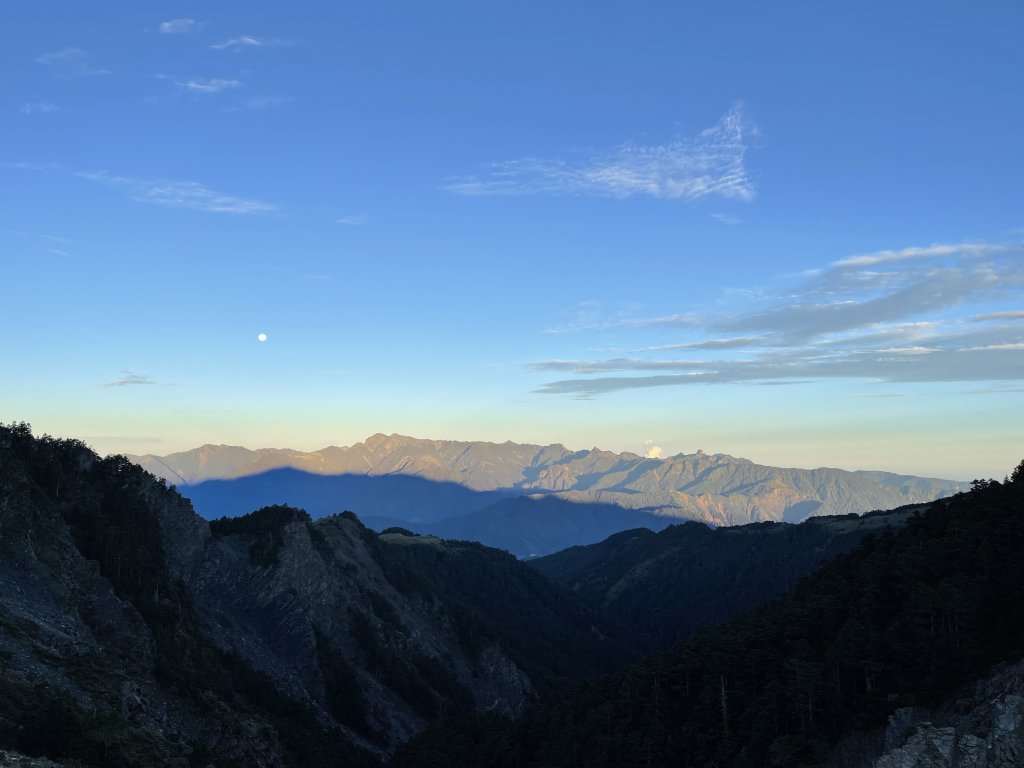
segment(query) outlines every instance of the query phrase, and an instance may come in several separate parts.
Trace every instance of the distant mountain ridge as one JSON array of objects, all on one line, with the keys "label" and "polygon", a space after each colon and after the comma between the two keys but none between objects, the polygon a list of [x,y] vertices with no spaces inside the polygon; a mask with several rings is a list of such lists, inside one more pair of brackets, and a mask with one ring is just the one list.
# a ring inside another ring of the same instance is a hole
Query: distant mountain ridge
[{"label": "distant mountain ridge", "polygon": [[[680,454],[663,459],[651,459],[627,452],[619,454],[598,449],[572,451],[561,445],[444,441],[378,434],[349,447],[328,447],[311,453],[279,448],[252,450],[236,446],[210,445],[165,456],[128,456],[147,470],[181,487],[187,497],[192,489],[212,480],[237,480],[288,467],[311,475],[412,476],[441,483],[454,483],[477,492],[501,492],[504,496],[553,495],[567,501],[615,506],[674,519],[693,519],[720,526],[766,521],[797,522],[811,515],[844,515],[931,501],[966,489],[965,483],[875,471],[850,471],[826,468],[812,470],[770,467],[723,454]],[[393,510],[353,509],[364,517],[383,516],[433,521],[478,512],[495,502],[494,496],[483,495],[478,509],[423,509],[398,517]],[[328,499],[340,511],[348,503],[344,497]],[[267,498],[262,503],[279,503],[283,499]],[[304,502],[311,510],[317,505]]]},{"label": "distant mountain ridge", "polygon": [[931,505],[924,504],[861,515],[814,517],[800,524],[762,523],[714,529],[691,521],[656,532],[645,528],[622,531],[594,545],[573,547],[528,561],[528,565],[584,597],[587,601],[638,634],[649,636],[659,648],[669,649],[703,626],[718,623],[788,593],[800,579],[823,563],[855,548],[866,536],[892,534],[916,515],[924,514]]}]

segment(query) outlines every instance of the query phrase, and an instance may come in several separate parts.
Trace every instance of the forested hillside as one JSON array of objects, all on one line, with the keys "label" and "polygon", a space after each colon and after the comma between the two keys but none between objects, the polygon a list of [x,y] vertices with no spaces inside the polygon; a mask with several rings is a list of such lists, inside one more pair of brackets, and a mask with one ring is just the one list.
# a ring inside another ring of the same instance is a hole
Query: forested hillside
[{"label": "forested hillside", "polygon": [[508,554],[471,543],[448,542],[399,530],[377,536],[349,513],[313,522],[302,510],[280,505],[209,523],[196,516],[185,498],[121,456],[101,459],[77,441],[33,437],[27,425],[0,426],[0,747],[90,766],[326,766],[375,764],[398,744],[439,719],[477,710],[520,714],[530,701],[567,694],[577,683],[637,659],[641,644],[606,623],[573,592],[559,587]]},{"label": "forested hillside", "polygon": [[595,545],[569,548],[552,555],[527,561],[529,565],[577,592],[607,614],[666,649],[691,635],[697,628],[727,619],[790,592],[799,579],[824,562],[852,549],[868,534],[897,530],[917,511],[927,508],[927,504],[890,511],[848,516],[813,517],[800,524],[764,523],[714,529],[695,522],[676,525],[656,533],[646,529],[627,530]]},{"label": "forested hillside", "polygon": [[932,705],[985,674],[994,663],[1024,657],[1024,462],[1007,482],[985,481],[909,520],[901,530],[868,537],[853,551],[828,564],[802,582],[791,596],[753,613],[705,630],[666,654],[657,655],[624,674],[587,687],[564,704],[542,708],[515,722],[497,716],[465,719],[431,731],[402,748],[391,764],[396,768],[419,766],[644,766],[808,766],[827,759],[835,743],[855,730],[881,727],[895,708]]}]

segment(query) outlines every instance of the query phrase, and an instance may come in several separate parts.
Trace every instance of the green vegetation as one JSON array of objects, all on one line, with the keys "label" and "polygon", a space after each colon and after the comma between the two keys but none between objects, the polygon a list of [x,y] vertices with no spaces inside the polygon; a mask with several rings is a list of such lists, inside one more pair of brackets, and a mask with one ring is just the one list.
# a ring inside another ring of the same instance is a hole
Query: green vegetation
[{"label": "green vegetation", "polygon": [[812,518],[799,525],[769,522],[715,529],[694,521],[669,527],[657,533],[644,529],[624,531],[592,546],[574,547],[527,564],[573,590],[634,631],[650,638],[657,648],[666,649],[691,636],[696,629],[728,619],[788,593],[802,577],[826,561],[852,549],[870,532],[899,527],[912,515],[910,509],[882,513]]},{"label": "green vegetation", "polygon": [[[931,705],[1001,661],[1024,656],[1024,462],[1006,482],[978,481],[968,493],[898,516],[906,525],[887,528],[881,515],[717,531],[687,525],[658,535],[634,531],[593,547],[546,560],[576,593],[509,556],[475,543],[441,541],[396,530],[379,537],[348,513],[314,523],[301,511],[282,504],[211,524],[214,537],[247,547],[253,573],[270,574],[289,551],[291,531],[308,532],[316,552],[341,573],[377,567],[394,588],[353,577],[349,617],[311,625],[315,640],[310,671],[322,709],[287,696],[278,682],[204,635],[188,588],[171,572],[160,526],[190,517],[188,501],[122,457],[98,458],[78,441],[33,437],[27,425],[0,426],[0,552],[21,557],[49,579],[77,579],[78,553],[91,560],[133,618],[113,640],[142,644],[135,656],[114,645],[125,668],[105,648],[81,655],[45,650],[50,668],[75,680],[74,693],[20,677],[18,654],[0,653],[0,745],[80,766],[164,765],[231,768],[238,763],[202,743],[182,743],[122,709],[119,685],[138,674],[201,719],[236,734],[255,727],[271,751],[279,745],[282,766],[377,766],[376,759],[350,742],[352,731],[380,745],[383,716],[364,684],[369,673],[426,721],[449,719],[398,750],[393,766],[685,766],[802,766],[819,761],[849,728],[875,728],[898,706]],[[456,638],[470,663],[485,664],[496,647],[526,674],[541,697],[534,709],[519,721],[472,713],[475,696],[458,677],[452,660],[412,641],[417,609]],[[617,630],[579,595],[587,595],[666,645],[676,636],[687,638],[672,651],[569,694],[579,683],[619,668],[646,648],[626,630]],[[858,545],[800,582],[792,596],[691,636],[691,627],[718,618],[703,601],[722,582],[727,609],[767,599],[820,561],[849,548]],[[4,620],[3,639],[29,647],[33,626]],[[336,533],[359,552],[353,561],[335,550]],[[328,637],[322,626],[340,625],[350,634]],[[79,586],[61,581],[62,595]]]},{"label": "green vegetation", "polygon": [[237,517],[223,517],[210,522],[211,533],[216,537],[239,536],[250,542],[250,560],[255,565],[267,567],[278,563],[278,554],[283,542],[283,529],[290,524],[299,523],[308,524],[310,520],[309,515],[302,510],[284,504],[264,507],[245,515]]},{"label": "green vegetation", "polygon": [[[152,640],[155,678],[172,694],[191,700],[197,710],[210,716],[259,717],[271,725],[284,749],[284,765],[323,768],[378,765],[374,758],[346,741],[343,733],[325,729],[311,709],[282,695],[272,681],[239,657],[222,651],[204,636],[185,586],[170,574],[162,548],[156,505],[189,505],[177,492],[122,456],[99,459],[81,441],[33,437],[28,424],[0,425],[0,490],[8,504],[56,511],[65,520],[82,555],[96,562],[119,598],[131,604],[143,619]],[[88,712],[66,693],[41,685],[31,686],[0,676],[0,745],[10,745],[27,754],[59,760],[73,759],[83,766],[171,765],[172,757],[197,768],[233,766],[237,763],[202,745],[182,745],[140,727],[108,705]],[[305,513],[284,507],[258,511],[242,522],[221,524],[220,535],[250,535],[255,546],[254,562],[273,563],[281,526]],[[111,701],[111,669],[85,670],[80,681],[94,680],[97,699]],[[89,656],[71,663],[89,666]]]},{"label": "green vegetation", "polygon": [[394,651],[378,634],[370,618],[356,608],[349,608],[349,632],[364,656],[367,667],[381,682],[399,694],[412,710],[425,719],[432,720],[442,716],[464,713],[472,710],[474,703],[472,692],[460,683],[450,670],[436,659],[421,653],[406,654]]},{"label": "green vegetation", "polygon": [[452,619],[452,630],[466,654],[476,659],[486,647],[497,643],[527,675],[541,696],[564,696],[582,681],[619,668],[640,656],[634,638],[570,593],[508,554],[473,542],[445,542],[440,546],[404,546],[374,537],[371,542],[375,557],[396,589],[408,584],[413,576],[427,598],[443,606]]},{"label": "green vegetation", "polygon": [[566,703],[540,708],[523,720],[473,719],[450,723],[428,732],[401,748],[391,763],[394,768],[468,766],[587,766],[778,767],[810,765],[824,758],[833,744],[848,730],[878,727],[895,707],[932,705],[986,673],[993,663],[1024,657],[1024,462],[1007,482],[985,481],[911,519],[902,530],[867,536],[860,546],[803,580],[791,597],[702,632],[667,654],[658,655],[617,677],[585,687]]},{"label": "green vegetation", "polygon": [[[165,765],[172,766],[207,765],[190,761],[193,751],[185,746],[138,727],[109,711],[95,711],[84,708],[66,693],[53,690],[43,685],[15,681],[0,677],[0,744],[34,756],[44,755],[61,762],[75,761],[81,765],[111,768],[134,768],[141,765]],[[206,755],[207,762],[216,764],[216,756]]]}]

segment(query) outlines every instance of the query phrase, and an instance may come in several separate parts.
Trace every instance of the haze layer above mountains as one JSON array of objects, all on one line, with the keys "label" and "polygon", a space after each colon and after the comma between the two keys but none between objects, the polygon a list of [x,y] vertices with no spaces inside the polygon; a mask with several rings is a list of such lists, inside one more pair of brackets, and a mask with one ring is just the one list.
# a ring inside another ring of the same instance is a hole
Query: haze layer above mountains
[{"label": "haze layer above mountains", "polygon": [[290,503],[306,509],[315,517],[351,510],[376,529],[397,525],[454,538],[477,540],[524,556],[552,552],[568,546],[595,542],[620,530],[642,526],[657,530],[680,520],[696,520],[719,526],[765,521],[797,522],[810,516],[859,513],[934,500],[965,488],[954,481],[869,471],[775,468],[722,454],[680,454],[662,460],[596,449],[573,451],[561,445],[442,441],[378,434],[350,447],[330,447],[314,452],[210,445],[166,456],[129,456],[144,468],[178,486],[205,517],[242,514],[265,504]]}]

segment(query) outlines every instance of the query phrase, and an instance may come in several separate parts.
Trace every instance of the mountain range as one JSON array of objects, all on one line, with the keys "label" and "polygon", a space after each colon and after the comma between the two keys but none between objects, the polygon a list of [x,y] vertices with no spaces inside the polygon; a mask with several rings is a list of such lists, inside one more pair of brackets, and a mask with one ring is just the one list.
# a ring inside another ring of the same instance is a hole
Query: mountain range
[{"label": "mountain range", "polygon": [[996,664],[1024,657],[1024,461],[1006,482],[976,481],[967,494],[890,512],[718,528],[688,522],[656,533],[641,529],[525,563],[500,550],[391,528],[376,534],[349,512],[317,519],[290,505],[267,506],[240,516],[203,520],[181,494],[121,456],[99,458],[80,441],[33,437],[27,424],[0,425],[0,764],[108,768],[148,765],[200,768],[515,766],[711,765],[852,768],[1015,767],[1024,751],[1024,672],[1007,667],[967,691]]},{"label": "mountain range", "polygon": [[762,523],[714,529],[695,522],[673,525],[657,533],[645,528],[620,532],[596,544],[568,548],[547,556],[528,560],[530,566],[584,597],[590,604],[666,650],[703,627],[726,620],[737,612],[749,610],[789,592],[802,577],[820,565],[853,549],[867,536],[893,533],[929,505],[915,505],[894,510],[844,516],[815,516],[800,524]]},{"label": "mountain range", "polygon": [[548,554],[568,546],[594,543],[615,532],[640,526],[658,530],[681,520],[696,520],[720,527],[766,521],[798,522],[811,516],[856,514],[934,500],[966,488],[959,482],[874,471],[774,468],[722,454],[681,454],[662,459],[596,449],[573,451],[561,445],[442,441],[378,434],[350,447],[330,447],[314,452],[209,445],[165,456],[128,456],[145,469],[177,486],[205,518],[242,514],[260,506],[285,502],[301,506],[316,518],[350,509],[374,529],[398,526],[451,538],[473,540],[508,550],[521,557]]},{"label": "mountain range", "polygon": [[[581,688],[566,700],[538,707],[518,719],[484,715],[438,724],[398,749],[390,768],[476,767],[503,768],[619,768],[623,766],[770,768],[1017,768],[1024,763],[1024,585],[1024,461],[1005,483],[979,480],[971,490],[911,512],[902,526],[881,529],[803,578],[792,592],[755,610],[701,630],[665,653],[653,654],[641,664]],[[598,563],[572,557],[559,565],[608,596],[605,586],[617,584],[624,562],[604,573]],[[605,552],[624,546],[622,541],[598,548]],[[651,562],[649,550],[633,566]]]},{"label": "mountain range", "polygon": [[35,439],[24,425],[0,426],[0,746],[109,766],[167,765],[264,766],[372,765],[431,721],[477,710],[518,714],[534,699],[567,694],[575,684],[637,658],[644,644],[568,589],[562,588],[507,553],[466,542],[452,542],[395,531],[378,536],[349,513],[316,520],[290,505],[267,507],[239,517],[204,521],[177,492],[119,455],[101,459],[76,440]]}]

